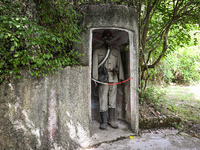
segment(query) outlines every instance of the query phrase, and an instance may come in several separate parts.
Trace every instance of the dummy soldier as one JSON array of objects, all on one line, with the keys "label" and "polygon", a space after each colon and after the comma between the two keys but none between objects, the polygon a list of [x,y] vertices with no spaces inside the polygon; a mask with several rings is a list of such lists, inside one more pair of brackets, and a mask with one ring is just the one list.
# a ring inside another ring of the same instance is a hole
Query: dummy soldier
[{"label": "dummy soldier", "polygon": [[[124,80],[124,75],[122,63],[121,58],[120,50],[115,49],[111,47],[111,39],[113,38],[112,33],[110,30],[105,30],[102,34],[102,39],[104,43],[101,47],[101,48],[94,50],[93,55],[93,79],[106,83],[115,83],[119,81],[120,80]],[[115,117],[116,100],[117,96],[117,85],[111,85],[99,84],[98,86],[98,90],[100,109],[100,114],[102,122],[100,125],[100,129],[106,129],[108,123],[112,128],[118,128]]]}]

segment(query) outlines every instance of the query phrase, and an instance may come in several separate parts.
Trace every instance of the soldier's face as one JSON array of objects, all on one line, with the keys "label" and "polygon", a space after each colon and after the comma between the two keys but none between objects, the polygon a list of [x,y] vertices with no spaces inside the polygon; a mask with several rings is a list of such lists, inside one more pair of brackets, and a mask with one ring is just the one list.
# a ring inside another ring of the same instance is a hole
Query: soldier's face
[{"label": "soldier's face", "polygon": [[112,36],[108,36],[110,35],[106,36],[103,38],[104,43],[106,46],[110,46],[112,42],[111,43]]}]

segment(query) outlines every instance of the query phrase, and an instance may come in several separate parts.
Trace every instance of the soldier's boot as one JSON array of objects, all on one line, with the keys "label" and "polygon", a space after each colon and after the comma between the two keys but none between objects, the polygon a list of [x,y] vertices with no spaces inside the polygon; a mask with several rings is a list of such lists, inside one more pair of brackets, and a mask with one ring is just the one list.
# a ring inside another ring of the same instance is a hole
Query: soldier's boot
[{"label": "soldier's boot", "polygon": [[109,122],[108,123],[111,127],[116,129],[117,127],[118,129],[118,126],[116,122],[115,113],[115,108],[109,108]]},{"label": "soldier's boot", "polygon": [[100,125],[100,129],[105,130],[107,126],[108,121],[107,112],[107,111],[103,112],[100,112],[100,114],[102,122]]}]

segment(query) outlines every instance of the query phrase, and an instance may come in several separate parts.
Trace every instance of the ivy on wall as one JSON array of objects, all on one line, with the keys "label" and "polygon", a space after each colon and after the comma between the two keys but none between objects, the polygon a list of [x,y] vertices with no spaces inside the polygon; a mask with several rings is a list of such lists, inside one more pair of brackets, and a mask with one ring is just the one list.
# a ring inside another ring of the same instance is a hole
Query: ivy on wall
[{"label": "ivy on wall", "polygon": [[72,5],[69,5],[66,1],[62,0],[51,0],[47,1],[37,0],[33,1],[29,0],[25,1],[9,0],[4,0],[0,2],[0,72],[0,84],[12,77],[16,78],[20,78],[22,75],[22,70],[26,69],[33,75],[37,77],[42,75],[44,76],[50,73],[55,73],[58,69],[68,65],[72,66],[75,65],[79,65],[78,58],[79,58],[79,54],[73,50],[74,43],[77,43],[81,41],[79,35],[82,27],[78,26],[78,21],[82,18],[75,10]]}]

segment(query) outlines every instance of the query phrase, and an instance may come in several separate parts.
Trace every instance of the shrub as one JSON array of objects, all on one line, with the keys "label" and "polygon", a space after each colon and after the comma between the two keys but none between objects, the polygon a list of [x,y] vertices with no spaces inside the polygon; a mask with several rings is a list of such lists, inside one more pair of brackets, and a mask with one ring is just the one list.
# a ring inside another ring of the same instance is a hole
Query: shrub
[{"label": "shrub", "polygon": [[[55,73],[58,68],[61,68],[67,65],[76,65],[80,63],[78,62],[79,54],[73,50],[74,43],[80,42],[79,32],[80,34],[81,29],[78,25],[78,21],[81,16],[75,11],[71,5],[68,5],[66,1],[62,0],[62,5],[53,1],[36,1],[36,6],[30,9],[29,7],[31,7],[28,2],[26,3],[21,1],[13,0],[15,1],[6,0],[0,2],[0,70],[0,83],[1,83],[11,77],[17,78],[21,78],[21,71],[24,69],[29,70],[30,73],[35,76],[47,75],[49,73]],[[35,16],[31,9],[36,9]]]}]

